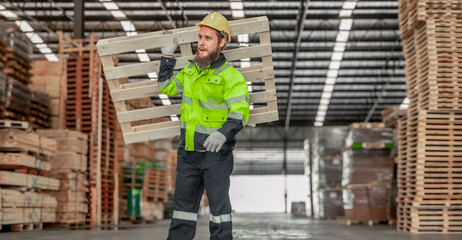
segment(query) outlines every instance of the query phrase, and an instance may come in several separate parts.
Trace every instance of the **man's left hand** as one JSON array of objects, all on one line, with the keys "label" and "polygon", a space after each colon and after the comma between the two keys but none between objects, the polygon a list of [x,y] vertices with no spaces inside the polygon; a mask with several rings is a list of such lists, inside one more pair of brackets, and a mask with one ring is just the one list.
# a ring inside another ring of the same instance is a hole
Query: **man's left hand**
[{"label": "man's left hand", "polygon": [[204,143],[204,147],[205,147],[207,151],[215,152],[219,152],[222,147],[226,141],[226,137],[221,133],[217,131],[210,134],[207,138]]}]

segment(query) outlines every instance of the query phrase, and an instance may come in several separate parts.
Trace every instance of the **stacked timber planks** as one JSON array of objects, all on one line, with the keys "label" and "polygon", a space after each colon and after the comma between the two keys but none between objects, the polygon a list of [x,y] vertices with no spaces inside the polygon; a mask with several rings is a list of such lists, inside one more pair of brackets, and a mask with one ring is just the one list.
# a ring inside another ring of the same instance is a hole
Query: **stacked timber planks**
[{"label": "stacked timber planks", "polygon": [[60,180],[60,184],[59,191],[55,195],[58,201],[56,224],[63,226],[83,225],[86,221],[86,215],[88,211],[88,202],[87,198],[88,188],[87,173],[86,175],[87,165],[88,141],[88,136],[80,132],[69,130],[38,130],[38,133],[42,136],[56,140],[58,143],[57,151],[51,163],[53,170],[52,176]]},{"label": "stacked timber planks", "polygon": [[354,222],[366,222],[371,225],[376,222],[389,221],[390,217],[389,212],[390,190],[393,174],[394,162],[391,153],[395,146],[392,128],[383,128],[383,123],[353,123],[350,127],[349,132],[345,140],[345,149],[343,152],[343,169],[342,173],[343,199],[346,224],[349,225]]},{"label": "stacked timber planks", "polygon": [[50,121],[51,116],[50,107],[51,103],[49,95],[45,93],[35,91],[31,91],[31,98],[29,112],[28,119],[33,129],[47,129],[51,127],[51,123]]},{"label": "stacked timber planks", "polygon": [[414,233],[458,233],[462,233],[461,216],[462,185],[460,168],[462,164],[460,152],[460,134],[462,123],[462,81],[462,73],[459,69],[462,63],[462,20],[460,16],[462,12],[462,4],[456,0],[399,0],[399,16],[401,36],[406,63],[407,91],[410,102],[407,115],[399,119],[398,184],[398,230]]},{"label": "stacked timber planks", "polygon": [[62,83],[61,80],[62,76],[63,62],[50,62],[47,60],[35,60],[32,65],[32,75],[31,83],[29,86],[33,91],[40,92],[48,94],[50,103],[49,109],[50,113],[50,123],[52,129],[60,129],[59,115],[65,112],[60,110],[63,104],[60,100],[62,96],[61,91],[61,87]]},{"label": "stacked timber planks", "polygon": [[[0,223],[5,230],[17,231],[41,229],[43,223],[54,222],[56,217],[56,211],[57,203],[53,193],[59,189],[59,180],[51,176],[51,161],[56,151],[56,141],[52,139],[46,138],[34,133],[27,132],[21,129],[6,129],[0,129],[0,213],[2,216]],[[6,124],[4,119],[5,126],[12,126],[16,124]]]}]

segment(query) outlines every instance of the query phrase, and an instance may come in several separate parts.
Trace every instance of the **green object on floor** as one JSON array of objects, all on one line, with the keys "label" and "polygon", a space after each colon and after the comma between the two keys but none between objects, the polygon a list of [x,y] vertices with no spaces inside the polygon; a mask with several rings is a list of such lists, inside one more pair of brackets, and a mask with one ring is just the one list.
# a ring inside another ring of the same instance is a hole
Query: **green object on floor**
[{"label": "green object on floor", "polygon": [[127,216],[133,217],[137,217],[141,216],[141,205],[142,193],[142,189],[138,188],[129,188],[131,189],[127,189]]}]

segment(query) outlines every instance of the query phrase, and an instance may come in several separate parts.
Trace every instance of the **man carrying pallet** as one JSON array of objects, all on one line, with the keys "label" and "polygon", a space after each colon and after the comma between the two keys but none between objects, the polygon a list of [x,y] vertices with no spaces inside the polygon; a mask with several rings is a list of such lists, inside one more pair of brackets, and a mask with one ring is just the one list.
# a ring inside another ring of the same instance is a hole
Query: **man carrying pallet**
[{"label": "man carrying pallet", "polygon": [[225,17],[215,12],[206,16],[201,22],[196,24],[200,29],[196,56],[187,66],[178,73],[173,75],[174,66],[176,61],[172,56],[177,47],[176,40],[173,45],[162,48],[162,55],[158,83],[161,92],[167,95],[182,94],[181,119],[181,130],[176,173],[176,186],[174,196],[175,209],[170,227],[168,239],[173,240],[193,239],[195,235],[198,208],[205,188],[210,204],[210,239],[232,239],[231,206],[229,196],[230,176],[232,172],[234,163],[232,151],[236,143],[235,136],[246,124],[249,119],[249,98],[248,87],[242,74],[228,63],[221,51],[231,39],[229,23]]}]

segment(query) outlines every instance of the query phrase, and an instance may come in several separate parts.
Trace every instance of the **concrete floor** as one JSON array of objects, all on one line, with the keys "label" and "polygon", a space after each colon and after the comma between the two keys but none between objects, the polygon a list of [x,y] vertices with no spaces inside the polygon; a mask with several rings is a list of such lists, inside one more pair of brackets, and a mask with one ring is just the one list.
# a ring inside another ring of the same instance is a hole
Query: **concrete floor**
[{"label": "concrete floor", "polygon": [[[233,214],[234,228],[233,233],[234,239],[243,240],[264,240],[268,239],[275,240],[306,239],[339,240],[396,240],[401,239],[424,240],[451,240],[462,239],[462,235],[412,235],[408,233],[398,232],[394,226],[382,225],[366,226],[368,225],[358,225],[346,226],[333,221],[322,221],[307,219],[293,218],[289,215],[285,214]],[[143,225],[132,225],[127,228],[115,231],[100,231],[78,230],[67,231],[59,230],[47,230],[30,232],[14,233],[0,233],[0,240],[13,240],[17,239],[26,240],[118,240],[165,240],[167,235],[169,220],[161,220],[157,224]],[[205,240],[209,239],[208,226],[208,217],[199,217],[198,224],[198,228],[195,240]]]}]

